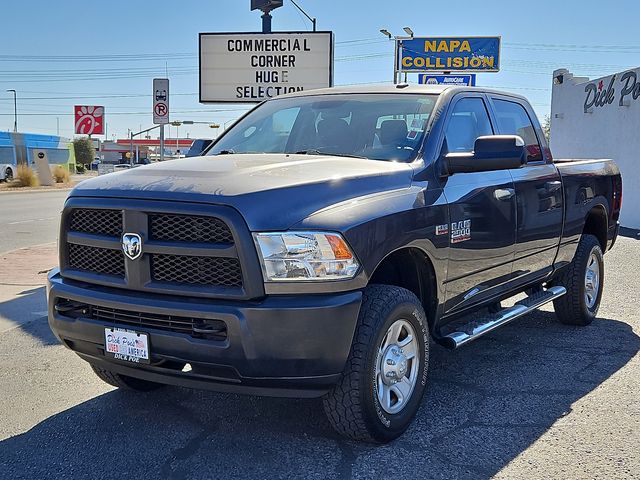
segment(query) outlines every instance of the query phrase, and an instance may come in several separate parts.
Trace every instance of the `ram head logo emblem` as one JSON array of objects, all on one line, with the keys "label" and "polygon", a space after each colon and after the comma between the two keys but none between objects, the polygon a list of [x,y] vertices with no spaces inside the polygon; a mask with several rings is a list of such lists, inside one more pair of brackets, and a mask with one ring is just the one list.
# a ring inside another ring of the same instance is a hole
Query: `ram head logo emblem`
[{"label": "ram head logo emblem", "polygon": [[140,235],[133,233],[125,233],[122,238],[122,248],[125,254],[129,259],[134,260],[140,257],[142,253],[142,239]]}]

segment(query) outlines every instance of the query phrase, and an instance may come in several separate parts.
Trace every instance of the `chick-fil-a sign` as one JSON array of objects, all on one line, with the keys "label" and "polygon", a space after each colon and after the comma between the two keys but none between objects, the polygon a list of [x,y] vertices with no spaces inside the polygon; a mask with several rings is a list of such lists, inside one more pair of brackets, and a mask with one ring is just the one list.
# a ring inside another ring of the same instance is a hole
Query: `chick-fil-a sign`
[{"label": "chick-fil-a sign", "polygon": [[100,135],[104,134],[104,106],[89,106],[83,105],[74,107],[75,119],[75,133],[85,135]]}]

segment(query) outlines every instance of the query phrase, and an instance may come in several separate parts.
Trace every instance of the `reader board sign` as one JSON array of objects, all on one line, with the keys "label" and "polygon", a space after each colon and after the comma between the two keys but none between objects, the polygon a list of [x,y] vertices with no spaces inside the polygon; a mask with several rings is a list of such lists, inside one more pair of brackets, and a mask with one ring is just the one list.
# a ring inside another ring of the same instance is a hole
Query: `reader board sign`
[{"label": "reader board sign", "polygon": [[169,124],[169,79],[159,78],[155,78],[153,81],[152,96],[153,94],[153,124]]},{"label": "reader board sign", "polygon": [[333,32],[279,32],[270,34],[258,33],[201,33],[199,38],[200,48],[200,103],[230,102],[235,103],[256,103],[283,94],[333,86]]},{"label": "reader board sign", "polygon": [[417,37],[415,38],[397,40],[400,54],[398,70],[403,72],[434,71],[499,72],[500,50],[500,37]]},{"label": "reader board sign", "polygon": [[419,80],[418,84],[437,85],[462,86],[476,86],[476,74],[456,75],[441,75],[419,74],[418,78]]}]

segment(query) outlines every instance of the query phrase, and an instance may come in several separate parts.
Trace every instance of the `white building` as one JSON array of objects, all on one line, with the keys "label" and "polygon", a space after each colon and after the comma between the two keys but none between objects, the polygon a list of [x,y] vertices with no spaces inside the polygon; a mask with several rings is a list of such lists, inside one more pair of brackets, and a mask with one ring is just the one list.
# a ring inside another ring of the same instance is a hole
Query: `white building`
[{"label": "white building", "polygon": [[554,71],[551,112],[551,148],[555,158],[613,158],[617,163],[623,176],[623,204],[620,221],[623,226],[640,229],[640,68],[592,80],[585,77],[574,77],[566,68]]}]

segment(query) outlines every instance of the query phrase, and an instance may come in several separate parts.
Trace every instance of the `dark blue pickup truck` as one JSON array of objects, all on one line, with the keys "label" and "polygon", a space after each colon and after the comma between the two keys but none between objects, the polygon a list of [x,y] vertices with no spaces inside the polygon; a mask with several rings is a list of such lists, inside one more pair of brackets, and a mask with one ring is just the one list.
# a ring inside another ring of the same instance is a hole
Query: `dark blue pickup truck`
[{"label": "dark blue pickup truck", "polygon": [[397,437],[410,425],[426,388],[430,340],[454,349],[551,301],[561,323],[587,326],[597,314],[604,283],[603,255],[616,241],[623,189],[619,170],[611,160],[554,161],[533,110],[523,97],[479,88],[398,85],[311,90],[268,100],[246,114],[200,157],[171,161],[98,177],[78,184],[67,199],[61,219],[60,268],[49,273],[49,324],[61,342],[88,362],[103,381],[128,390],[151,390],[167,384],[259,395],[322,397],[328,418],[337,431],[354,439],[384,443]]}]

